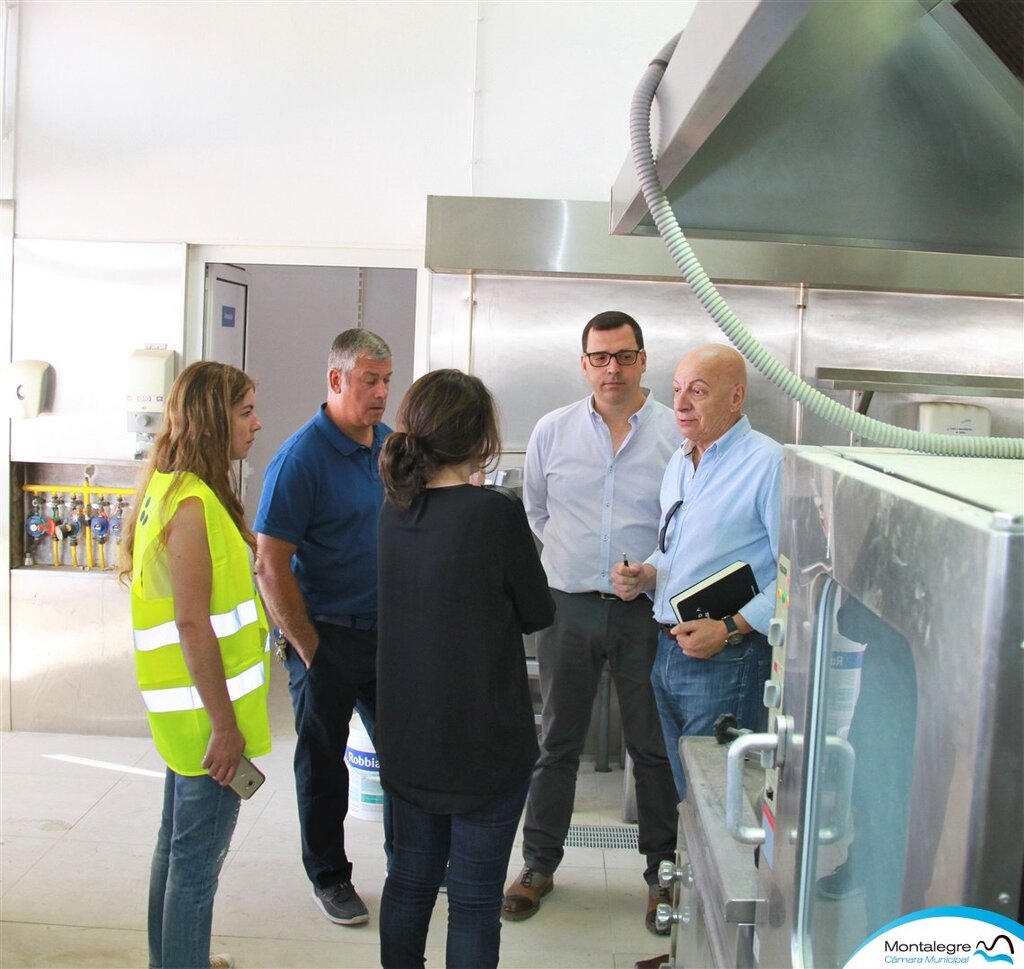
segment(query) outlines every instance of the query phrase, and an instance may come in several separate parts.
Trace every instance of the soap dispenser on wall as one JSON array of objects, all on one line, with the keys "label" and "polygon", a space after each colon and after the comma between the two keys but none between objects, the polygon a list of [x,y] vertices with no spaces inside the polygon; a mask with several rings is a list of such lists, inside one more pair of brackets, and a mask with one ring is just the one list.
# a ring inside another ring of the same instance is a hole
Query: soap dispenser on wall
[{"label": "soap dispenser on wall", "polygon": [[51,409],[54,384],[54,369],[49,363],[39,360],[20,360],[11,362],[7,368],[5,396],[9,415],[14,418],[29,419],[37,417],[40,413]]}]

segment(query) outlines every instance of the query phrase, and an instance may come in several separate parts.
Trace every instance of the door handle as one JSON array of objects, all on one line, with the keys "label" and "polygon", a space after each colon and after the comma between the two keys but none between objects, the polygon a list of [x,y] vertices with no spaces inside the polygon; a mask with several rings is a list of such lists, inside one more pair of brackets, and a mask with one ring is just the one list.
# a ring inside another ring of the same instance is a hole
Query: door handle
[{"label": "door handle", "polygon": [[735,739],[730,746],[727,759],[726,788],[726,826],[731,836],[737,841],[743,844],[762,844],[765,840],[765,832],[760,825],[746,825],[742,823],[742,818],[745,795],[743,784],[744,760],[748,752],[776,751],[780,740],[778,734],[746,734]]},{"label": "door handle", "polygon": [[830,733],[825,739],[826,756],[834,757],[837,765],[835,798],[829,823],[818,828],[818,844],[832,844],[842,839],[848,829],[856,757],[854,748],[844,738]]},{"label": "door handle", "polygon": [[793,722],[791,717],[781,714],[775,717],[775,733],[745,734],[732,741],[727,758],[726,789],[726,826],[731,836],[740,843],[757,845],[765,842],[765,832],[762,826],[744,825],[742,819],[745,796],[743,783],[744,759],[748,753],[759,752],[761,766],[765,768],[783,765],[788,754],[791,743]]}]

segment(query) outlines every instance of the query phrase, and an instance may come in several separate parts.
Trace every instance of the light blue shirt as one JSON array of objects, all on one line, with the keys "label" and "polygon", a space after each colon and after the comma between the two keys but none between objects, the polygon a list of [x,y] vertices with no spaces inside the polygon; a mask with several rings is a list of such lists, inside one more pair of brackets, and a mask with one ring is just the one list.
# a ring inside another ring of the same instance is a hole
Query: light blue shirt
[{"label": "light blue shirt", "polygon": [[737,611],[755,629],[766,634],[775,605],[781,495],[782,446],[752,428],[745,415],[705,451],[695,470],[692,459],[693,446],[688,442],[674,454],[665,471],[660,493],[661,515],[658,529],[677,499],[685,499],[670,520],[665,539],[665,554],[656,549],[646,561],[657,569],[657,582],[654,594],[654,616],[659,623],[675,624],[677,620],[669,603],[669,598],[737,560],[750,564],[761,592]]},{"label": "light blue shirt", "polygon": [[524,469],[524,502],[531,527],[543,544],[541,559],[551,587],[567,593],[595,591],[611,593],[610,572],[624,554],[639,561],[657,541],[659,484],[666,464],[681,443],[681,435],[671,409],[659,403],[646,391],[646,401],[629,419],[630,429],[618,452],[613,455],[610,429],[594,409],[591,396],[551,412],[540,418],[529,440]]}]

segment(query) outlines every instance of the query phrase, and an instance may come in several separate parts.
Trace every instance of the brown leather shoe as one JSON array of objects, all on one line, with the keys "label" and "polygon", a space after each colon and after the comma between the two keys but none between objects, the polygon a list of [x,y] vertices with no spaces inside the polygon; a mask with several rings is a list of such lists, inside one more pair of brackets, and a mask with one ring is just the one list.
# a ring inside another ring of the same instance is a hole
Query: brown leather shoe
[{"label": "brown leather shoe", "polygon": [[634,965],[635,969],[659,969],[664,964],[669,964],[670,953],[665,954],[638,961]]},{"label": "brown leather shoe", "polygon": [[524,920],[532,916],[539,910],[541,898],[551,892],[554,878],[544,875],[527,865],[507,889],[503,899],[502,910],[502,917],[511,921]]},{"label": "brown leather shoe", "polygon": [[658,885],[650,885],[649,890],[649,895],[645,920],[646,929],[654,934],[663,936],[671,934],[669,926],[662,930],[657,927],[656,920],[656,907],[661,903],[671,904],[672,900],[671,889],[663,888]]}]

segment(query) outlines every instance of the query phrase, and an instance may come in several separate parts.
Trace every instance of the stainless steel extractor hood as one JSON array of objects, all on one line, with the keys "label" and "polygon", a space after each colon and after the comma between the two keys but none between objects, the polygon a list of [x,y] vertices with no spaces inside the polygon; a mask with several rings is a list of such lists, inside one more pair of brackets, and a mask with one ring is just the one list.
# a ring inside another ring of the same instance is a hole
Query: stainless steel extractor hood
[{"label": "stainless steel extractor hood", "polygon": [[[699,237],[1021,257],[1024,253],[1024,91],[1020,80],[953,0],[700,0],[668,65],[657,94],[661,133],[655,140],[659,173],[682,229]],[[612,188],[610,219],[614,234],[654,232],[629,158]],[[1020,49],[1020,37],[1011,35],[1020,0],[985,0],[993,8],[1000,5],[1012,16],[995,30],[1004,49]]]}]

